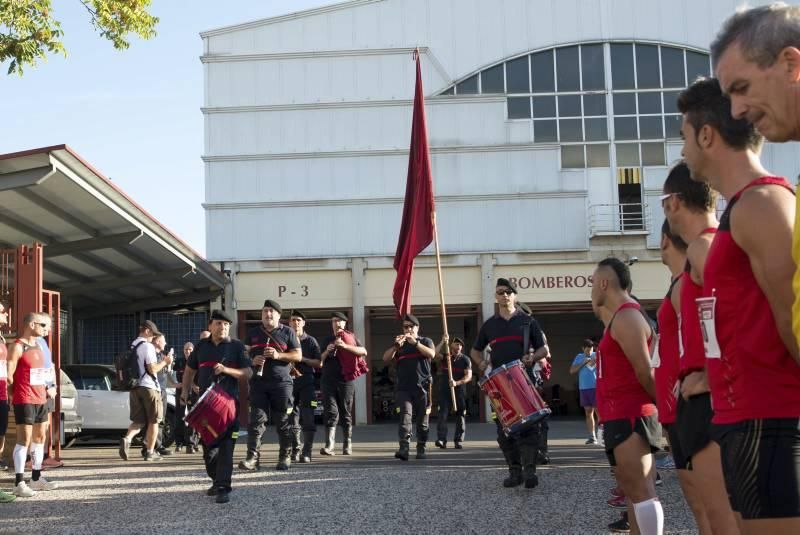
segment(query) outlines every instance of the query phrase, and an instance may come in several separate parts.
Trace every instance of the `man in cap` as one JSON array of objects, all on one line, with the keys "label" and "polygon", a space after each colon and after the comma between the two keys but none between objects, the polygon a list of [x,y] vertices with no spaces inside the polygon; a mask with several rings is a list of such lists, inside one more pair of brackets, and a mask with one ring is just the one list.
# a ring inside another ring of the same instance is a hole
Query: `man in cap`
[{"label": "man in cap", "polygon": [[430,406],[429,388],[431,384],[431,360],[436,353],[432,339],[419,336],[419,321],[413,314],[405,314],[402,324],[403,333],[395,337],[394,344],[386,350],[383,356],[383,362],[387,363],[396,362],[397,369],[396,402],[400,416],[399,433],[399,449],[394,457],[407,462],[409,456],[409,443],[411,436],[412,419],[415,414],[417,421],[417,459],[426,459],[425,451],[428,434]]},{"label": "man in cap", "polygon": [[[438,364],[438,398],[439,402],[436,446],[442,449],[446,448],[448,431],[447,420],[452,403],[451,386],[454,388],[456,400],[456,426],[454,438],[455,449],[461,449],[465,434],[466,400],[466,386],[472,379],[472,364],[469,357],[462,353],[464,342],[456,336],[450,344],[450,352],[446,358],[440,351],[435,355],[434,359]],[[448,367],[452,368],[452,386],[449,378]],[[444,339],[442,344],[447,343]]]},{"label": "man in cap", "polygon": [[352,454],[352,412],[355,390],[355,378],[361,373],[352,366],[360,359],[366,357],[367,351],[353,333],[346,330],[347,316],[339,311],[331,313],[332,334],[323,339],[321,346],[324,350],[321,356],[322,366],[322,378],[321,382],[324,408],[324,419],[326,430],[326,444],[319,452],[323,455],[334,455],[336,425],[340,422],[343,428],[343,455]]},{"label": "man in cap", "polygon": [[[306,316],[301,310],[292,310],[290,317],[290,326],[294,331],[300,341],[302,354],[301,361],[296,366],[301,375],[294,378],[293,398],[294,402],[290,422],[293,430],[292,461],[299,461],[303,463],[311,463],[311,453],[316,430],[314,414],[317,405],[315,383],[316,370],[321,368],[320,349],[317,340],[305,332]],[[301,428],[303,434],[301,439]],[[302,454],[300,449],[302,444]]]},{"label": "man in cap", "polygon": [[243,378],[247,381],[252,375],[252,363],[246,354],[244,345],[238,340],[230,338],[229,334],[232,318],[221,310],[214,310],[211,315],[210,336],[199,341],[190,355],[184,371],[181,392],[182,402],[187,404],[195,376],[197,373],[200,389],[206,391],[215,381],[236,401],[236,416],[231,425],[216,441],[209,445],[203,444],[204,461],[207,473],[212,480],[212,485],[207,491],[207,495],[216,497],[216,503],[228,503],[233,469],[233,455],[239,428],[239,380]]},{"label": "man in cap", "polygon": [[131,347],[137,354],[139,369],[139,378],[136,386],[130,392],[130,418],[132,422],[125,435],[120,441],[119,454],[123,460],[128,460],[131,440],[142,428],[146,427],[145,443],[146,449],[144,457],[146,461],[160,460],[160,455],[154,450],[158,432],[158,427],[164,416],[159,382],[156,376],[164,368],[172,364],[172,357],[168,356],[158,363],[156,349],[153,343],[154,338],[161,334],[154,322],[147,320],[139,326],[138,337],[132,342]]},{"label": "man in cap", "polygon": [[[487,320],[482,326],[471,351],[472,362],[484,373],[488,364],[483,358],[483,352],[487,347],[491,347],[490,360],[493,368],[521,359],[538,360],[546,357],[548,352],[543,333],[536,320],[532,318],[516,307],[517,290],[514,284],[506,278],[498,278],[496,285],[495,299],[498,305],[498,313]],[[525,487],[531,489],[538,485],[538,478],[536,474],[536,461],[540,439],[540,430],[538,424],[518,434],[505,435],[500,422],[496,420],[497,426],[497,440],[508,464],[510,475],[503,483],[504,487],[510,488],[525,483]],[[533,353],[529,357],[529,348],[533,348]]]},{"label": "man in cap", "polygon": [[246,470],[257,470],[259,465],[261,438],[265,430],[270,415],[275,426],[279,442],[279,452],[276,470],[288,470],[291,463],[290,454],[292,442],[292,428],[289,418],[292,406],[293,379],[290,374],[293,363],[299,363],[302,357],[300,343],[294,331],[289,327],[280,323],[282,308],[275,300],[267,299],[264,303],[261,315],[261,324],[251,329],[247,335],[250,356],[254,369],[250,382],[250,416],[248,424],[248,447],[246,459],[239,463],[239,467]]}]

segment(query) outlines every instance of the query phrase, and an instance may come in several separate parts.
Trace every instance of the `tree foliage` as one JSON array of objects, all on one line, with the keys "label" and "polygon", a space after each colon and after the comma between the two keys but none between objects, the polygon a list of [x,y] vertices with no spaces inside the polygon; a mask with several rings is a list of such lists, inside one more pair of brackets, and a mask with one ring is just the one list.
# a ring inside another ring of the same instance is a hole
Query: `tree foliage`
[{"label": "tree foliage", "polygon": [[[8,74],[16,72],[22,76],[24,67],[36,65],[39,60],[46,59],[48,53],[63,53],[66,57],[66,50],[62,42],[63,34],[59,21],[55,19],[51,0],[0,0],[0,64],[9,61]],[[96,31],[111,42],[116,49],[126,49],[130,46],[129,35],[134,34],[144,39],[152,38],[156,34],[155,27],[160,20],[147,12],[152,0],[73,0],[80,2],[86,10]]]}]

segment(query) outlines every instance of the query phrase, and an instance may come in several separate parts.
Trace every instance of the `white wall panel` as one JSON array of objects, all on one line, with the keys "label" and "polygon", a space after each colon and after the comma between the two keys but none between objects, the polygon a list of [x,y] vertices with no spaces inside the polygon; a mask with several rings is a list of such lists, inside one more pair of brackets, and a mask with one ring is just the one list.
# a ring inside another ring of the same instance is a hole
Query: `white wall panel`
[{"label": "white wall panel", "polygon": [[798,174],[800,174],[800,154],[796,144],[792,143],[780,144],[766,143],[762,152],[761,158],[765,168],[775,175],[786,177],[791,183],[798,184]]},{"label": "white wall panel", "polygon": [[[381,204],[350,206],[283,207],[266,209],[254,208],[231,210],[212,210],[208,212],[209,246],[208,256],[210,260],[290,258],[393,255],[397,243],[402,207],[401,203]],[[586,248],[586,229],[575,221],[586,221],[584,196],[570,198],[545,198],[486,201],[462,201],[437,203],[437,217],[442,251],[446,253],[494,251],[526,251]],[[286,239],[288,236],[302,236],[302,239]]]}]

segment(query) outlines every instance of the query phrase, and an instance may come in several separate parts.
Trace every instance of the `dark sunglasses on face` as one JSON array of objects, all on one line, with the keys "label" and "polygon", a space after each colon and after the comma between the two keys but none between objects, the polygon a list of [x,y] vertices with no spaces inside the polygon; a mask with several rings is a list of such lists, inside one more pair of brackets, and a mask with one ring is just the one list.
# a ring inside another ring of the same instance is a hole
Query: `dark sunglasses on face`
[{"label": "dark sunglasses on face", "polygon": [[35,324],[43,328],[48,328],[49,325],[47,323],[43,323],[37,322]]},{"label": "dark sunglasses on face", "polygon": [[412,328],[416,326],[413,324],[403,324],[403,328],[406,329]]},{"label": "dark sunglasses on face", "polygon": [[510,290],[498,290],[497,292],[496,290],[496,295],[500,296],[505,295],[511,295],[513,292]]}]

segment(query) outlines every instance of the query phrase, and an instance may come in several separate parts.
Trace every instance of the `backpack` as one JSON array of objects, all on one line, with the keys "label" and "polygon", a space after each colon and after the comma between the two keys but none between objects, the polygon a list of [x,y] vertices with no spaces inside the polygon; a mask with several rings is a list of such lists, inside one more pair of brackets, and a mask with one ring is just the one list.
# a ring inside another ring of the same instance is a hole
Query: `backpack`
[{"label": "backpack", "polygon": [[116,365],[117,371],[117,375],[121,389],[127,391],[131,390],[137,386],[139,381],[144,374],[140,371],[137,349],[146,341],[141,341],[130,348],[127,352],[123,353],[118,357]]}]

